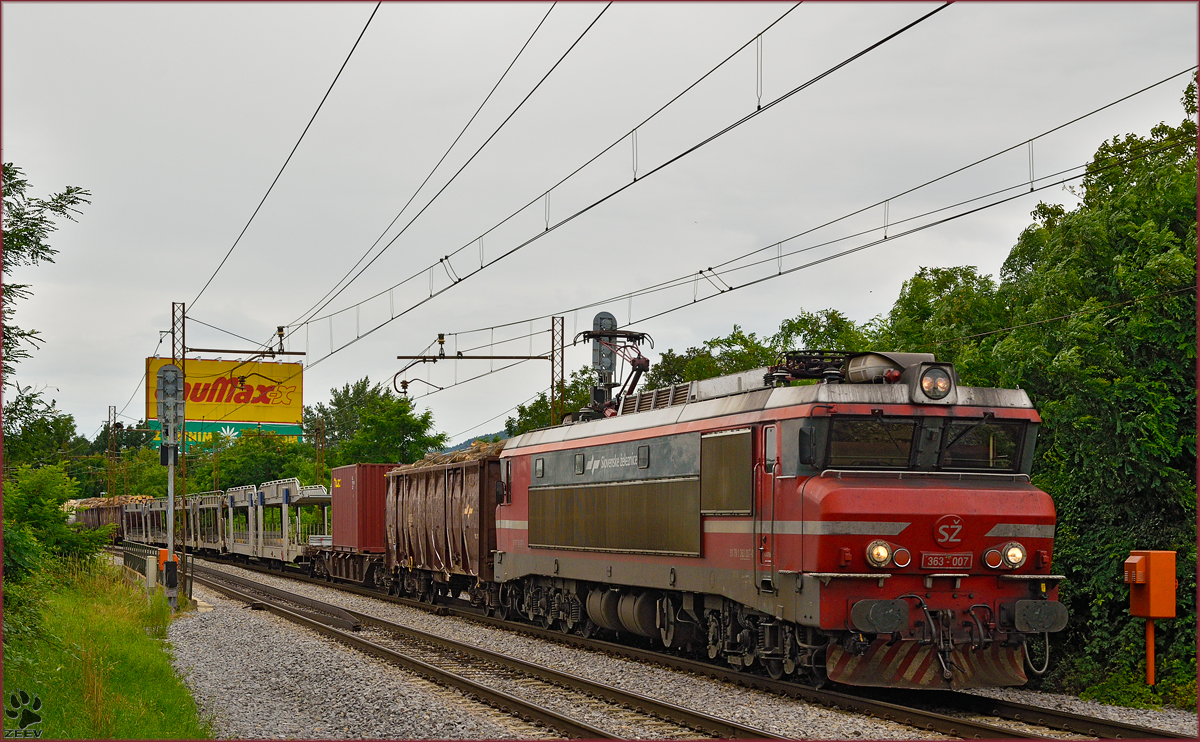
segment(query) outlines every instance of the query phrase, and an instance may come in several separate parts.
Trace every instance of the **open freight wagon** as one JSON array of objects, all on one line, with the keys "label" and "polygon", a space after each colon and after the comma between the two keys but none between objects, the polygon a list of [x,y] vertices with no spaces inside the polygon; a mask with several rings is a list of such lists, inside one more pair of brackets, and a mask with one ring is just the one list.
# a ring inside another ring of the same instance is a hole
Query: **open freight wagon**
[{"label": "open freight wagon", "polygon": [[385,504],[387,542],[386,569],[395,592],[430,600],[437,594],[467,595],[475,605],[495,604],[495,595],[489,602],[487,592],[494,591],[493,573],[496,538],[495,530],[496,492],[501,486],[500,459],[493,455],[483,455],[476,458],[442,463],[420,463],[394,469],[387,474],[388,485]]},{"label": "open freight wagon", "polygon": [[414,465],[359,464],[333,469],[331,485],[333,520],[331,544],[307,548],[312,575],[349,581],[428,601],[440,594],[469,597],[475,605],[497,606],[499,593],[493,581],[493,563],[496,544],[495,504],[501,482],[499,453],[503,444],[487,444],[451,454],[432,454]]}]

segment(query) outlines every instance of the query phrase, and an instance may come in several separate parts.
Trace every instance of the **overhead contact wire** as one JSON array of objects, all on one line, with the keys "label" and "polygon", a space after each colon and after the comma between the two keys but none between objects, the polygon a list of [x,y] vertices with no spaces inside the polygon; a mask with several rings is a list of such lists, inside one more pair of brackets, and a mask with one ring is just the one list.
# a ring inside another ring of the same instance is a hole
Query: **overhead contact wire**
[{"label": "overhead contact wire", "polygon": [[[667,108],[714,73],[751,44],[758,38],[780,22],[803,3],[797,2],[783,14],[756,35],[733,52],[711,69],[630,130],[536,197],[487,230],[487,232],[451,253],[448,257],[452,257],[468,247],[482,240],[486,235],[502,226],[540,200],[625,140],[633,136],[636,131],[661,113]],[[424,274],[426,268],[388,289],[389,292]],[[323,317],[311,318],[307,322],[324,320],[331,314]],[[383,295],[379,293],[365,300],[369,301]],[[481,257],[481,268],[485,267]]]},{"label": "overhead contact wire", "polygon": [[350,276],[375,248],[433,176],[466,132],[532,41],[557,4],[556,0],[545,14],[484,99],[429,173],[400,210],[370,247],[334,286],[309,309],[304,312],[290,324],[295,325],[311,312],[319,311],[319,305],[327,298]]},{"label": "overhead contact wire", "polygon": [[[769,244],[715,264],[714,269],[732,264],[865,212],[887,202],[914,192],[1023,146],[1029,141],[1035,141],[1190,72],[1198,68],[1195,65],[1061,124],[1031,138],[1024,139],[1020,142],[894,195]],[[452,333],[447,335],[464,335],[518,325],[623,299],[632,296],[640,296],[680,286],[692,281],[699,275],[696,271],[639,289],[563,310],[505,323]],[[902,223],[1023,186],[1029,182],[1023,179],[1021,183],[951,205],[932,210],[891,224]],[[800,252],[811,250],[878,230],[877,227],[780,255],[785,258]],[[1089,165],[1085,164],[1063,170],[1036,180],[1043,180]],[[759,261],[739,268],[760,264],[765,261]],[[522,335],[512,339],[520,339],[527,336]]]},{"label": "overhead contact wire", "polygon": [[200,291],[192,301],[188,308],[193,308],[212,282],[239,243],[265,202],[283,173],[334,87],[382,3],[380,0],[375,7],[351,49],[317,107],[302,133],[249,219],[227,252]]},{"label": "overhead contact wire", "polygon": [[[188,316],[187,320],[210,328],[231,336],[251,343],[255,343],[257,347],[268,347],[270,340],[266,343],[258,343],[251,339],[228,330],[216,326],[190,316]],[[272,337],[276,337],[274,334]]]},{"label": "overhead contact wire", "polygon": [[[1085,176],[1090,173],[1100,172],[1124,165],[1142,158],[1187,144],[1176,140],[1169,140],[1169,142],[1154,148],[1147,148],[1135,156],[1119,159],[1114,163],[1091,169],[1090,164],[1074,167],[1037,180],[1048,180],[1064,172],[1082,167],[1089,168],[1086,172],[1061,180],[1053,181],[1037,187],[1031,191],[1024,191],[994,202],[926,224],[896,234],[886,239],[879,239],[778,273],[774,273],[742,284],[733,285],[725,291],[671,307],[667,309],[638,319],[629,323],[625,327],[631,327],[691,306],[700,302],[730,293],[737,290],[762,283],[858,252],[882,244],[891,243],[900,238],[968,216],[993,207],[1002,205],[1048,188],[1061,185],[1068,180],[1074,180]],[[991,331],[961,338],[955,338],[944,342],[950,342],[988,335],[1003,331],[1065,318],[1073,315],[1064,316]],[[472,381],[525,362],[519,361],[494,371],[486,372],[446,387],[443,390]],[[1193,286],[1164,293],[1158,296],[1168,295],[1194,289]],[[994,193],[999,193],[1019,187],[1023,188],[1028,181],[1023,181],[1019,184]],[[1111,306],[1118,306],[1157,297],[1144,297]],[[417,399],[436,394],[438,390],[421,395]],[[937,213],[953,206],[933,210],[927,213]],[[979,199],[975,198],[960,203],[968,203]],[[787,254],[790,255],[802,252],[809,248]],[[518,337],[505,342],[522,339]],[[725,273],[742,269],[738,268]],[[879,231],[879,227],[871,231]],[[1100,307],[1101,310],[1109,307]]]},{"label": "overhead contact wire", "polygon": [[[946,3],[864,49],[829,69],[726,127],[649,171],[638,179],[617,189],[500,255],[487,264],[488,267],[513,254],[611,199],[631,187],[757,116],[867,53],[931,17],[948,7]],[[336,348],[331,348],[330,353],[310,363],[310,368],[380,329],[396,319],[403,316],[485,269],[481,268],[464,275],[460,281],[449,285],[416,302],[403,311]],[[424,274],[431,268],[426,268],[392,287],[393,289]],[[357,306],[383,295],[385,290],[353,306]],[[475,243],[471,242],[455,251],[451,256]]]},{"label": "overhead contact wire", "polygon": [[1069,180],[1075,180],[1083,177],[1092,172],[1098,172],[1122,165],[1150,155],[1180,146],[1181,142],[1174,141],[1169,144],[1120,161],[1116,164],[1089,170],[1074,176],[1044,184],[1028,191],[1023,191],[1014,195],[898,233],[885,239],[880,239],[776,273],[733,286],[725,292],[712,295],[643,317],[627,326],[647,321],[668,314],[696,303],[740,289],[752,286],[852,254],[882,244],[894,242],[896,239],[929,229],[1004,204],[1050,187],[1061,186]]},{"label": "overhead contact wire", "polygon": [[[502,226],[545,197],[552,191],[562,185],[605,154],[633,135],[636,130],[646,124],[722,67],[761,36],[783,20],[802,4],[802,0],[793,5],[784,13],[756,35],[736,49],[715,66],[660,107],[649,116],[595,155],[533,199],[490,228],[483,234],[466,245],[451,253],[448,257],[452,257],[476,242],[481,242],[486,235]],[[409,281],[424,274],[423,270],[387,290],[390,291],[403,285]],[[320,321],[327,317],[319,317],[314,319],[310,317],[307,321]],[[369,301],[382,295],[381,292],[363,301]],[[485,267],[481,251],[481,268]]]},{"label": "overhead contact wire", "polygon": [[[355,281],[404,234],[407,230],[440,196],[498,134],[582,40],[611,6],[612,2],[609,2],[538,82],[479,147],[421,209],[406,224],[398,233],[389,240],[353,278],[317,307],[306,314],[314,314],[322,310]],[[420,272],[424,273],[428,268]]]}]

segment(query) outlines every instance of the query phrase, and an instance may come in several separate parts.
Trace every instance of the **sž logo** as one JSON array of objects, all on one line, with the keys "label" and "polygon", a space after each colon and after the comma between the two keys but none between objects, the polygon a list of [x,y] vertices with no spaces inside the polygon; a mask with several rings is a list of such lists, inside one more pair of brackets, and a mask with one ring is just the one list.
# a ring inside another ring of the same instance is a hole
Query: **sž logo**
[{"label": "s\u017e logo", "polygon": [[945,515],[935,522],[933,530],[936,544],[944,548],[950,549],[962,543],[963,519],[956,515]]}]

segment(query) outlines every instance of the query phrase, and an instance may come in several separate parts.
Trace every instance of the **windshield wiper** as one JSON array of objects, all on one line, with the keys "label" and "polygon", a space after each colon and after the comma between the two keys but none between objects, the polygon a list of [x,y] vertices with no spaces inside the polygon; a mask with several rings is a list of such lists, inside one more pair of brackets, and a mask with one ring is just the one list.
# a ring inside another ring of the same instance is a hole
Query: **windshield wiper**
[{"label": "windshield wiper", "polygon": [[[904,450],[892,434],[888,424],[883,419],[882,409],[873,413],[893,444],[894,448],[898,451],[902,451]],[[908,448],[911,450],[911,440]]]},{"label": "windshield wiper", "polygon": [[938,465],[942,466],[942,460],[947,452],[961,439],[968,433],[983,424],[989,422],[994,419],[994,413],[986,412],[982,418],[976,422],[968,426],[956,435],[950,442],[943,446],[939,454]]}]

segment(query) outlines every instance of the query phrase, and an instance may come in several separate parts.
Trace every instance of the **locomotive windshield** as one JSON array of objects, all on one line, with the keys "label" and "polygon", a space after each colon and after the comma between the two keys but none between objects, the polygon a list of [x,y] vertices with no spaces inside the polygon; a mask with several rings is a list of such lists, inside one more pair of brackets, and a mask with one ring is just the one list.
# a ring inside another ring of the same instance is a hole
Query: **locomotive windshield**
[{"label": "locomotive windshield", "polygon": [[829,468],[905,469],[909,467],[913,441],[915,437],[916,420],[903,418],[836,418],[832,419],[828,464]]},{"label": "locomotive windshield", "polygon": [[1014,471],[1018,468],[1021,437],[1026,423],[1019,421],[955,421],[945,427],[940,461],[941,469],[963,469],[1001,471]]},{"label": "locomotive windshield", "polygon": [[875,415],[870,417],[835,416],[830,419],[827,457],[823,465],[832,469],[929,470],[992,472],[1015,472],[1020,470],[1027,422],[1020,420],[996,420],[990,414],[982,418],[964,419],[886,417]]}]

